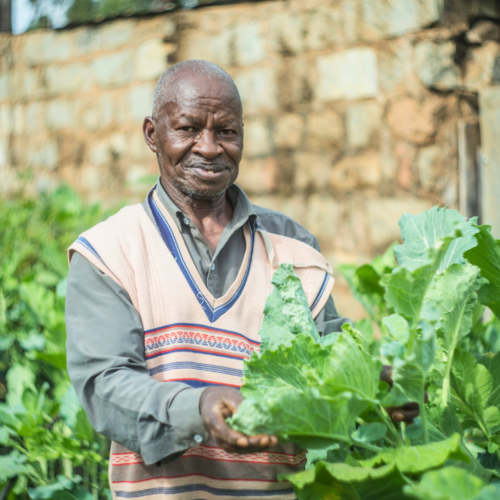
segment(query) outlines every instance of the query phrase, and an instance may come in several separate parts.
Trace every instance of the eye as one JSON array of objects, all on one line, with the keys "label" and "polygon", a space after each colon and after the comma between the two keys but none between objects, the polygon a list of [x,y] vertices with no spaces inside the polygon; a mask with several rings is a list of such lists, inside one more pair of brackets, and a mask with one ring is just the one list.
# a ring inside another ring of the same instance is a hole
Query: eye
[{"label": "eye", "polygon": [[227,129],[223,129],[222,131],[221,129],[221,134],[224,135],[234,135],[236,132],[233,130]]},{"label": "eye", "polygon": [[194,127],[190,126],[185,126],[187,127],[183,127],[179,128],[183,131],[188,132],[194,132],[196,131]]}]

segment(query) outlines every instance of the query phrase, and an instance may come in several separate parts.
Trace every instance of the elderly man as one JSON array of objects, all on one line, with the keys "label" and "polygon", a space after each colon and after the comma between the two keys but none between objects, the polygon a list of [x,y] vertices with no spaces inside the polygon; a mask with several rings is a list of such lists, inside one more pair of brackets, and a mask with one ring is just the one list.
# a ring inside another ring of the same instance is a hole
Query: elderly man
[{"label": "elderly man", "polygon": [[[172,67],[161,76],[155,91],[152,117],[144,118],[144,140],[157,157],[161,176],[142,204],[128,207],[80,236],[71,247],[67,297],[68,367],[75,389],[95,429],[111,439],[110,482],[114,497],[145,497],[185,499],[222,498],[295,498],[288,485],[277,481],[277,473],[299,471],[304,467],[304,454],[294,445],[281,446],[273,435],[244,436],[228,427],[224,420],[235,412],[242,400],[237,388],[241,386],[242,363],[259,344],[259,329],[273,271],[280,262],[292,262],[302,280],[318,330],[322,335],[339,330],[346,319],[338,317],[330,292],[333,285],[328,265],[320,254],[316,239],[297,223],[282,214],[252,205],[242,190],[235,185],[243,148],[242,104],[235,83],[223,69],[204,61],[186,61]],[[393,419],[410,420],[419,412],[413,408],[393,413]]]}]

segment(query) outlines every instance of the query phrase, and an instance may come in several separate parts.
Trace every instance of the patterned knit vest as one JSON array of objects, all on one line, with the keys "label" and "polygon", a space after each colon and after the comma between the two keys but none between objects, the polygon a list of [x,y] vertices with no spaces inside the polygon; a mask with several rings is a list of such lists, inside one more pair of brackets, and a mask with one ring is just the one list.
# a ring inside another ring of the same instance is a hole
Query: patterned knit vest
[{"label": "patterned knit vest", "polygon": [[[160,382],[177,381],[196,387],[223,385],[240,388],[243,363],[259,346],[259,330],[263,317],[264,303],[272,290],[271,277],[280,263],[292,263],[301,280],[314,317],[323,309],[333,286],[330,266],[318,252],[304,243],[290,238],[266,233],[258,229],[254,232],[249,223],[245,228],[246,252],[236,280],[222,298],[214,298],[207,289],[194,264],[177,226],[159,200],[153,188],[147,198],[157,227],[152,222],[141,205],[126,207],[104,222],[82,234],[69,250],[70,257],[76,250],[127,291],[143,325],[146,363],[151,376]],[[290,484],[276,480],[279,473],[291,473],[303,470],[306,458],[305,452],[292,444],[280,445],[266,452],[242,455],[228,453],[210,441],[185,451],[181,457],[166,465],[146,465],[140,455],[117,443],[112,444],[110,462],[110,485],[114,498],[136,498],[190,500],[221,498],[229,499],[296,498]]]}]

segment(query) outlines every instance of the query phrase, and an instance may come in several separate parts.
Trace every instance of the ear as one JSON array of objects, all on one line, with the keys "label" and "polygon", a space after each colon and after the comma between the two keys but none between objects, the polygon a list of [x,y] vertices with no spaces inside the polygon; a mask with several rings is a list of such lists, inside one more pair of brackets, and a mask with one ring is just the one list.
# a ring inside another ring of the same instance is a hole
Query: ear
[{"label": "ear", "polygon": [[156,138],[156,124],[152,117],[147,116],[144,120],[143,125],[143,132],[146,144],[148,145],[152,152],[157,153]]}]

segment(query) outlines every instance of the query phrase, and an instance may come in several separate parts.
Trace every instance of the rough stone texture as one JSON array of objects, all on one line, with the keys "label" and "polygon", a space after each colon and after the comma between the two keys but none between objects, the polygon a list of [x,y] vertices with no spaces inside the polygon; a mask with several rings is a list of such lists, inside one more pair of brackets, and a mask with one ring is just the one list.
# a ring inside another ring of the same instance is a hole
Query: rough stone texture
[{"label": "rough stone texture", "polygon": [[264,156],[270,154],[272,150],[272,147],[270,130],[265,120],[261,119],[250,119],[245,121],[244,138],[245,154],[250,157],[255,156]]},{"label": "rough stone texture", "polygon": [[414,59],[415,71],[421,82],[427,87],[441,90],[454,89],[458,87],[460,83],[460,75],[458,66],[454,62],[454,57],[456,50],[456,46],[454,42],[450,41],[439,43],[424,41],[415,46],[415,55]]},{"label": "rough stone texture", "polygon": [[276,146],[284,148],[293,148],[298,146],[301,142],[303,131],[303,120],[301,116],[297,114],[288,114],[279,118],[275,124],[274,141]]},{"label": "rough stone texture", "polygon": [[395,136],[401,137],[416,144],[428,144],[432,139],[436,132],[437,124],[435,117],[437,110],[438,104],[435,100],[431,99],[422,104],[416,100],[411,98],[404,98],[390,104],[387,114],[387,121],[391,128]]},{"label": "rough stone texture", "polygon": [[[60,31],[34,31],[15,37],[0,33],[0,195],[16,192],[26,171],[33,173],[23,188],[32,193],[53,189],[61,182],[69,183],[90,201],[102,201],[111,206],[123,200],[140,201],[157,176],[156,157],[144,143],[141,127],[144,117],[150,114],[156,78],[172,63],[190,58],[206,59],[222,66],[234,78],[244,103],[245,145],[238,182],[256,203],[285,213],[317,235],[323,251],[335,266],[342,262],[364,262],[399,236],[398,217],[405,211],[416,213],[437,203],[456,208],[458,192],[457,120],[478,116],[474,91],[486,92],[499,82],[498,46],[494,26],[481,31],[475,23],[471,32],[483,45],[466,45],[463,41],[471,20],[494,17],[493,0],[447,0],[442,15],[438,7],[442,0],[288,0],[245,3],[118,20]],[[335,298],[341,313],[356,317],[359,306],[349,298],[345,285],[336,273]]]},{"label": "rough stone texture", "polygon": [[465,69],[464,82],[465,87],[473,91],[480,91],[494,84],[500,83],[500,44],[494,41],[486,41],[483,46],[474,47],[469,50],[464,64]]},{"label": "rough stone texture", "polygon": [[342,143],[345,134],[344,123],[339,114],[331,110],[325,111],[308,115],[306,131],[307,129],[307,137],[306,141],[309,146],[318,147],[327,149],[338,146]]},{"label": "rough stone texture", "polygon": [[378,93],[378,77],[377,56],[375,50],[368,48],[357,48],[329,55],[318,57],[316,62],[319,76],[317,88],[317,94],[320,100],[329,101],[334,101],[346,99],[357,99],[377,97]]},{"label": "rough stone texture", "polygon": [[368,102],[364,103],[359,103],[351,105],[347,108],[346,117],[347,145],[353,148],[360,148],[368,145],[372,139],[377,139],[374,136],[380,127],[381,111],[377,103],[373,102]]}]

